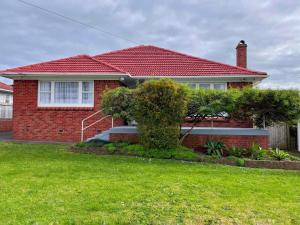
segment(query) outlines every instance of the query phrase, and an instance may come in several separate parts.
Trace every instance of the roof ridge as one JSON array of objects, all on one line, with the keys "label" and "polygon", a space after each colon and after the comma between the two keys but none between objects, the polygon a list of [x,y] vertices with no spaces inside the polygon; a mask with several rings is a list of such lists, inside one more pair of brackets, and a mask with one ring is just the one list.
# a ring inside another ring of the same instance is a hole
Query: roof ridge
[{"label": "roof ridge", "polygon": [[122,73],[128,73],[115,66],[101,60],[95,59],[94,57],[86,55],[89,57],[89,58],[99,63],[101,63],[107,66],[112,68],[113,69],[117,70]]},{"label": "roof ridge", "polygon": [[198,57],[184,53],[173,50],[168,49],[160,47],[159,47],[152,45],[148,45],[146,46],[157,48],[161,50],[167,51],[173,53],[188,57],[209,62],[220,64],[226,66],[237,68],[242,70],[256,73],[264,75],[268,73],[265,72],[262,72],[249,69],[242,67],[232,65],[220,62],[199,57]]},{"label": "roof ridge", "polygon": [[92,56],[94,57],[103,56],[103,55],[116,53],[124,51],[138,48],[147,46],[145,45],[138,45],[136,46],[130,47],[117,50],[115,50],[99,54]]}]

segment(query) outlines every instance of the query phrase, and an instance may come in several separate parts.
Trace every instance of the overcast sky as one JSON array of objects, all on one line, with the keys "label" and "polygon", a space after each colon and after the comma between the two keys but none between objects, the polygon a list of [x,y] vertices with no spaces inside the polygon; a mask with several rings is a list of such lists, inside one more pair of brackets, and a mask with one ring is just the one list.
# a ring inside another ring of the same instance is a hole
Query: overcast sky
[{"label": "overcast sky", "polygon": [[[133,41],[137,44],[106,35],[100,32],[62,19],[26,5],[16,0],[0,0],[0,69],[3,69],[80,54],[97,54],[111,50],[129,47],[139,44],[151,44],[230,64],[235,65],[235,47],[239,40],[244,39],[248,45],[248,68],[266,72],[271,76],[263,82],[260,86],[276,88],[296,87],[300,88],[300,0],[281,0],[263,1],[259,0],[243,1],[230,0],[218,1],[184,0],[180,1],[168,0],[137,1],[115,0],[53,0],[49,1],[23,0],[89,24],[100,27],[104,30]],[[6,79],[0,77],[0,81],[11,82]]]}]

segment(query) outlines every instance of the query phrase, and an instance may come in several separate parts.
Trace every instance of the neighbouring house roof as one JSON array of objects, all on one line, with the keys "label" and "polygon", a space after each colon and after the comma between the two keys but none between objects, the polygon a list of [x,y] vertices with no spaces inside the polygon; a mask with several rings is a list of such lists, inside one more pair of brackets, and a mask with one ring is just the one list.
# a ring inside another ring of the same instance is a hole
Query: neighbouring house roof
[{"label": "neighbouring house roof", "polygon": [[24,73],[29,72],[36,72],[47,73],[54,72],[65,73],[63,72],[69,73],[73,73],[71,72],[78,73],[90,72],[97,73],[122,73],[122,71],[115,67],[104,62],[100,62],[100,61],[87,55],[79,55],[75,56],[61,59],[44,62],[25,66],[9,69],[0,72],[20,72]]},{"label": "neighbouring house roof", "polygon": [[266,76],[266,72],[259,72],[240,67],[233,66],[193,56],[154,46],[149,46],[141,45],[135,47],[114,51],[94,56],[82,55],[30,65],[0,71],[1,74],[18,73],[63,73],[122,73],[134,77],[191,77],[189,76],[195,77],[210,76],[214,77],[231,76]]},{"label": "neighbouring house roof", "polygon": [[4,83],[0,82],[0,92],[2,90],[12,92],[13,91],[13,87],[10,85],[8,85]]}]

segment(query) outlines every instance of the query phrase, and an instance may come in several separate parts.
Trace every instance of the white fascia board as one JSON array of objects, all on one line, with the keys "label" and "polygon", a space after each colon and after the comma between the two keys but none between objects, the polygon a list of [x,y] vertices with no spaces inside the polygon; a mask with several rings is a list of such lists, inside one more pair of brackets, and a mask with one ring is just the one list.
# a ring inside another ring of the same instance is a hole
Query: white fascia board
[{"label": "white fascia board", "polygon": [[13,93],[13,91],[5,89],[1,89],[0,87],[0,92]]},{"label": "white fascia board", "polygon": [[1,76],[15,80],[50,80],[48,79],[63,80],[69,79],[72,80],[72,79],[79,80],[77,79],[84,80],[121,80],[119,79],[125,76],[129,75],[125,73],[51,73],[13,73],[9,72],[11,73],[4,73],[0,74]]},{"label": "white fascia board", "polygon": [[195,82],[199,81],[206,82],[213,82],[217,81],[222,82],[259,82],[264,79],[268,77],[267,75],[236,75],[234,76],[223,75],[219,76],[131,76],[132,79],[153,79],[168,78],[183,82]]}]

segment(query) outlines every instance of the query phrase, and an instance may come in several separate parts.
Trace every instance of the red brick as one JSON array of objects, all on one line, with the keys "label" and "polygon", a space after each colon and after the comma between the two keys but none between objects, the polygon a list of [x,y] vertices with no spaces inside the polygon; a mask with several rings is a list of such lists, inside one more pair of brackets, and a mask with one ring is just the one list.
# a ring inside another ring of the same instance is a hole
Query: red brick
[{"label": "red brick", "polygon": [[[17,140],[27,140],[50,141],[75,142],[80,140],[81,126],[81,121],[85,118],[99,110],[100,108],[101,97],[103,92],[106,88],[116,88],[122,84],[118,81],[94,81],[94,108],[41,108],[37,107],[38,81],[34,80],[16,80],[14,83],[13,124],[13,138]],[[85,132],[84,138],[92,137],[97,133],[109,129],[111,126],[111,118],[106,118],[98,124],[87,129]],[[103,114],[100,115],[96,116],[87,121],[88,125],[103,116]],[[116,126],[123,125],[122,121],[119,120],[114,122]]]},{"label": "red brick", "polygon": [[10,119],[0,119],[0,131],[11,131],[12,129],[12,120]]},{"label": "red brick", "polygon": [[[238,135],[206,135],[190,134],[184,139],[183,144],[185,146],[191,148],[195,150],[202,151],[203,149],[203,145],[207,143],[207,141],[212,140],[221,141],[229,148],[233,146],[241,147],[242,148],[246,148],[250,147],[253,143],[257,143],[258,144],[263,148],[268,148],[268,136],[256,136],[248,135],[250,136]],[[110,141],[129,141],[133,143],[138,143],[138,135],[136,134],[124,134],[112,133],[114,134],[110,134]]]}]

